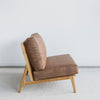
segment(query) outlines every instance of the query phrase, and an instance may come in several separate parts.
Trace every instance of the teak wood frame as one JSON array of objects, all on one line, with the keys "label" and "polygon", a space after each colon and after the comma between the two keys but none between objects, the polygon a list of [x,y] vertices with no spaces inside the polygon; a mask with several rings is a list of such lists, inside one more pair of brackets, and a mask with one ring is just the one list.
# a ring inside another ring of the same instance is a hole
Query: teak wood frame
[{"label": "teak wood frame", "polygon": [[[54,78],[41,80],[37,81],[34,81],[31,68],[28,58],[26,52],[24,45],[24,43],[22,43],[21,46],[23,53],[25,59],[26,65],[22,79],[19,90],[19,94],[20,93],[24,85],[29,85],[33,84],[42,83],[54,81],[63,80],[67,79],[71,79],[72,84],[74,93],[76,93],[75,83],[74,78],[75,75],[63,77]],[[30,81],[28,82],[26,82],[26,76],[29,75],[30,79]]]}]

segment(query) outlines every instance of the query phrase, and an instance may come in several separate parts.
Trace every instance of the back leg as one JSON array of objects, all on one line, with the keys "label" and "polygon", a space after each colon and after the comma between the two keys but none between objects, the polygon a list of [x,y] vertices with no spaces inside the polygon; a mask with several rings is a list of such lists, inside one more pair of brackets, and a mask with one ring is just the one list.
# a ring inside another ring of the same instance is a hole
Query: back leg
[{"label": "back leg", "polygon": [[26,76],[28,72],[27,70],[27,66],[26,65],[24,72],[20,86],[19,91],[20,94],[21,92],[21,91],[25,83]]}]

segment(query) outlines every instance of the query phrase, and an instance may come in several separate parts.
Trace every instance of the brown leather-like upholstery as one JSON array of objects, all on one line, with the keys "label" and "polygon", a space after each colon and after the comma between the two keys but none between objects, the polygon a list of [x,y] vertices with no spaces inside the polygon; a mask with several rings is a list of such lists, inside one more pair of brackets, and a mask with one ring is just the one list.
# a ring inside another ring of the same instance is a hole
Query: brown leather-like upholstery
[{"label": "brown leather-like upholstery", "polygon": [[78,73],[78,68],[76,64],[72,58],[69,54],[65,54],[67,55],[63,55],[48,57],[47,59],[46,68],[44,70],[40,71],[33,71],[33,77],[35,81],[46,79],[60,77],[64,76],[68,76],[73,75]]},{"label": "brown leather-like upholstery", "polygon": [[41,36],[37,33],[34,34],[30,36],[32,37],[27,38],[25,42],[24,43],[27,55],[32,68],[32,70],[38,71],[41,70],[45,69],[46,63],[46,58],[47,60],[46,54],[46,50],[44,42]]}]

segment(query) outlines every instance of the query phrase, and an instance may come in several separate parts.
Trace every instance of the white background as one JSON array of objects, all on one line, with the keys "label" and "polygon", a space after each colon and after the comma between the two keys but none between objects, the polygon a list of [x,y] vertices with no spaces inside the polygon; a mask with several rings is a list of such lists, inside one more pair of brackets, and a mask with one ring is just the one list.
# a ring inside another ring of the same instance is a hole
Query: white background
[{"label": "white background", "polygon": [[33,33],[36,32],[40,33],[42,37],[43,37],[46,44],[48,55],[49,56],[70,53],[75,60],[78,65],[81,66],[99,66],[100,64],[100,0],[0,0],[0,66],[21,66],[25,65],[25,63],[20,46],[20,43]]}]

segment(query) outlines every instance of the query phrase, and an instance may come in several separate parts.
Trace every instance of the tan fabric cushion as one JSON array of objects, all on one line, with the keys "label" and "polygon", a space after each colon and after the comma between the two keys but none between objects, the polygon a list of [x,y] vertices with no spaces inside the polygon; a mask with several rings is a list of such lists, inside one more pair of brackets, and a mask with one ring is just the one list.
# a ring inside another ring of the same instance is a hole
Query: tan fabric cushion
[{"label": "tan fabric cushion", "polygon": [[76,64],[72,58],[69,54],[65,54],[67,55],[62,55],[50,57],[47,58],[46,68],[42,71],[33,71],[33,77],[35,81],[40,80],[52,78],[58,77],[67,76],[75,74],[79,73],[78,72],[78,68]]},{"label": "tan fabric cushion", "polygon": [[27,54],[32,68],[33,70],[37,70],[36,71],[45,69],[46,63],[46,58],[47,60],[46,55],[46,50],[44,42],[41,36],[37,33],[33,34],[32,33],[31,37],[27,38],[25,42],[24,43]]}]

